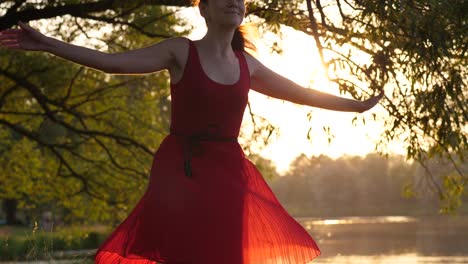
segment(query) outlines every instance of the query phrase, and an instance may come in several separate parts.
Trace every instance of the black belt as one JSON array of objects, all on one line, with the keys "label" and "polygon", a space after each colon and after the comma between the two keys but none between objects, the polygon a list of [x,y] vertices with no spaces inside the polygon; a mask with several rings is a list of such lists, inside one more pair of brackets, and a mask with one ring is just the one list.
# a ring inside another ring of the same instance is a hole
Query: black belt
[{"label": "black belt", "polygon": [[219,141],[236,142],[238,141],[237,137],[233,138],[226,138],[210,136],[202,135],[194,134],[196,135],[184,135],[171,132],[170,134],[176,136],[183,137],[185,138],[184,153],[184,167],[185,175],[188,177],[192,177],[191,159],[193,152],[193,147],[201,141]]}]

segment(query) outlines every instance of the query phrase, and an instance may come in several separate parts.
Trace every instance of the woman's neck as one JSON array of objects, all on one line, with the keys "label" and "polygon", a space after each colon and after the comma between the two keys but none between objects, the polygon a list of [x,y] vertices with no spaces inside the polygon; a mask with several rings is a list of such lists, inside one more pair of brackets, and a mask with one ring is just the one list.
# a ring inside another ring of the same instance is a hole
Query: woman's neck
[{"label": "woman's neck", "polygon": [[218,29],[210,27],[207,32],[205,36],[199,41],[203,45],[204,49],[209,50],[212,55],[217,58],[223,59],[230,58],[234,55],[231,44],[234,34],[234,30]]}]

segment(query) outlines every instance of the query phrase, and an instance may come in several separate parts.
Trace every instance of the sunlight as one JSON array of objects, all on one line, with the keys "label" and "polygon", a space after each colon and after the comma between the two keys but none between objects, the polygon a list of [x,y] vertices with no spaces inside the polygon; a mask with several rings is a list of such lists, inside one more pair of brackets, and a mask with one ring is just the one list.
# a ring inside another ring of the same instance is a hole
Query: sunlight
[{"label": "sunlight", "polygon": [[[287,170],[291,161],[302,152],[308,156],[324,154],[336,158],[343,155],[364,155],[375,151],[375,146],[383,130],[383,120],[378,120],[364,124],[358,122],[356,127],[352,125],[352,120],[357,116],[359,121],[364,117],[369,118],[374,112],[379,116],[384,116],[385,112],[379,105],[370,111],[362,114],[337,112],[303,106],[266,97],[253,91],[249,96],[252,102],[252,107],[255,113],[265,117],[279,127],[281,132],[280,138],[263,150],[262,154],[275,162],[280,173]],[[282,43],[285,47],[282,55],[273,54],[265,47],[259,46],[259,59],[266,65],[277,72],[301,85],[332,94],[350,98],[350,95],[340,95],[338,88],[335,84],[329,82],[326,77],[319,61],[315,46],[311,37],[284,26]],[[403,145],[394,144],[388,151],[396,153],[404,153]],[[323,127],[329,127],[332,135],[331,142],[328,141],[328,135],[324,132]],[[307,140],[307,132],[311,129],[311,141]],[[312,113],[312,120],[308,121],[307,116],[308,112]]]},{"label": "sunlight", "polygon": [[405,216],[374,216],[370,217],[362,216],[356,216],[354,217],[349,217],[334,219],[314,220],[310,220],[303,218],[296,218],[299,222],[307,227],[311,227],[315,225],[334,225],[355,224],[377,224],[400,223],[407,223],[419,221],[415,217]]},{"label": "sunlight", "polygon": [[371,264],[392,264],[396,263],[413,264],[433,264],[448,263],[453,264],[460,263],[466,263],[466,258],[462,256],[425,256],[415,253],[405,253],[407,254],[393,255],[369,256],[354,255],[348,256],[337,256],[326,258],[318,258],[312,262],[319,264],[332,263],[341,263],[346,264],[350,263]]}]

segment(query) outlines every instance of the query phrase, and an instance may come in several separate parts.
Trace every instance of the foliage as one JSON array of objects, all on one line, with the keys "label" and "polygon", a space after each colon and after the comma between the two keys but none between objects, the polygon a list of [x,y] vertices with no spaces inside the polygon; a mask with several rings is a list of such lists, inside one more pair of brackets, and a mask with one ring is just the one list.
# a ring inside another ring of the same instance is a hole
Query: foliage
[{"label": "foliage", "polygon": [[[432,181],[434,189],[444,203],[444,211],[453,212],[458,207],[462,192],[468,182],[468,176],[460,171],[460,167],[466,160],[466,152],[468,148],[467,129],[468,113],[467,88],[467,42],[468,17],[466,1],[460,0],[449,1],[427,0],[402,1],[358,0],[349,1],[343,0],[313,0],[294,1],[282,0],[252,1],[250,7],[251,13],[265,19],[261,26],[283,24],[313,36],[320,55],[324,70],[328,75],[330,81],[338,86],[341,92],[346,93],[357,99],[362,99],[385,89],[387,95],[382,104],[388,114],[384,119],[385,129],[377,149],[382,151],[395,140],[403,140],[407,149],[407,159],[417,161],[423,165],[436,156],[449,160],[458,178],[450,184],[444,184],[440,181]],[[431,179],[429,171],[426,176]]]},{"label": "foliage", "polygon": [[[67,212],[66,222],[81,221],[117,221],[124,217],[141,196],[147,183],[153,155],[158,145],[169,128],[170,109],[169,90],[166,73],[158,73],[141,76],[111,75],[75,64],[46,53],[32,52],[16,52],[0,50],[0,165],[2,169],[0,176],[0,198],[13,198],[21,200],[20,207],[30,212],[31,217],[37,215],[43,207],[55,212]],[[164,36],[183,34],[172,27],[176,20],[172,11],[160,6],[116,6],[111,13],[118,14],[114,19],[127,22],[123,25],[116,22],[109,33],[103,34],[99,39],[105,46],[90,43],[92,38],[87,39],[87,45],[108,52],[119,52],[144,46],[160,40],[159,32]],[[60,19],[49,19],[30,24],[39,28],[47,27],[49,36],[76,43],[80,37],[113,21],[90,23],[93,15],[102,19],[112,15],[104,12],[79,13],[74,17],[65,16]],[[40,12],[47,18],[47,11],[56,6],[57,2],[31,4],[12,7],[6,3],[0,5],[0,10],[11,9],[2,19],[6,20],[14,14],[14,20],[28,21],[27,9],[45,7]],[[60,1],[65,5],[75,5],[77,1]]]},{"label": "foliage", "polygon": [[276,172],[276,167],[271,160],[266,159],[257,154],[252,154],[247,157],[247,158],[254,163],[256,167],[260,172],[263,177],[266,181],[267,183],[271,183],[278,179],[280,177],[277,171]]},{"label": "foliage", "polygon": [[[364,157],[354,156],[344,156],[334,160],[326,156],[316,156],[308,157],[302,154],[293,161],[292,169],[284,176],[271,183],[271,187],[281,202],[290,213],[296,216],[310,217],[314,216],[327,217],[350,216],[369,216],[402,215],[425,216],[439,214],[441,209],[447,206],[439,203],[439,198],[432,190],[432,184],[425,175],[427,170],[417,162],[409,163],[401,156],[390,156],[386,158],[376,154],[370,154]],[[453,179],[444,179],[443,175],[453,174],[456,179],[461,177],[453,173],[453,169],[446,160],[435,158],[429,161],[429,165],[437,184],[450,184]],[[457,191],[464,192],[460,196],[458,214],[468,214],[468,208],[466,191],[457,189]],[[465,174],[468,170],[466,163],[462,168]],[[411,188],[402,188],[411,184]]]},{"label": "foliage", "polygon": [[[0,234],[1,241],[0,248],[0,260],[5,261],[16,261],[25,260],[30,261],[34,260],[53,259],[59,259],[60,255],[56,253],[62,251],[71,250],[96,249],[107,237],[109,232],[94,228],[85,226],[78,226],[62,227],[57,229],[52,232],[46,232],[36,225],[32,228],[16,228],[12,234],[8,235]],[[2,227],[0,230],[8,229],[8,227]]]}]

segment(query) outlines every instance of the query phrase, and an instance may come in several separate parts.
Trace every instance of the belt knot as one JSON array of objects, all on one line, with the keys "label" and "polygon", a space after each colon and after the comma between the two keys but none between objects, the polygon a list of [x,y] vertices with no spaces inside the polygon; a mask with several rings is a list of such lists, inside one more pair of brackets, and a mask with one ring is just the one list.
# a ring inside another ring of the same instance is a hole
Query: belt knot
[{"label": "belt knot", "polygon": [[201,134],[183,135],[171,132],[171,135],[182,137],[184,137],[184,172],[187,177],[192,177],[192,170],[191,161],[195,147],[198,147],[201,141],[220,141],[233,142],[237,142],[237,137],[231,138],[233,137],[218,137],[205,135]]}]

